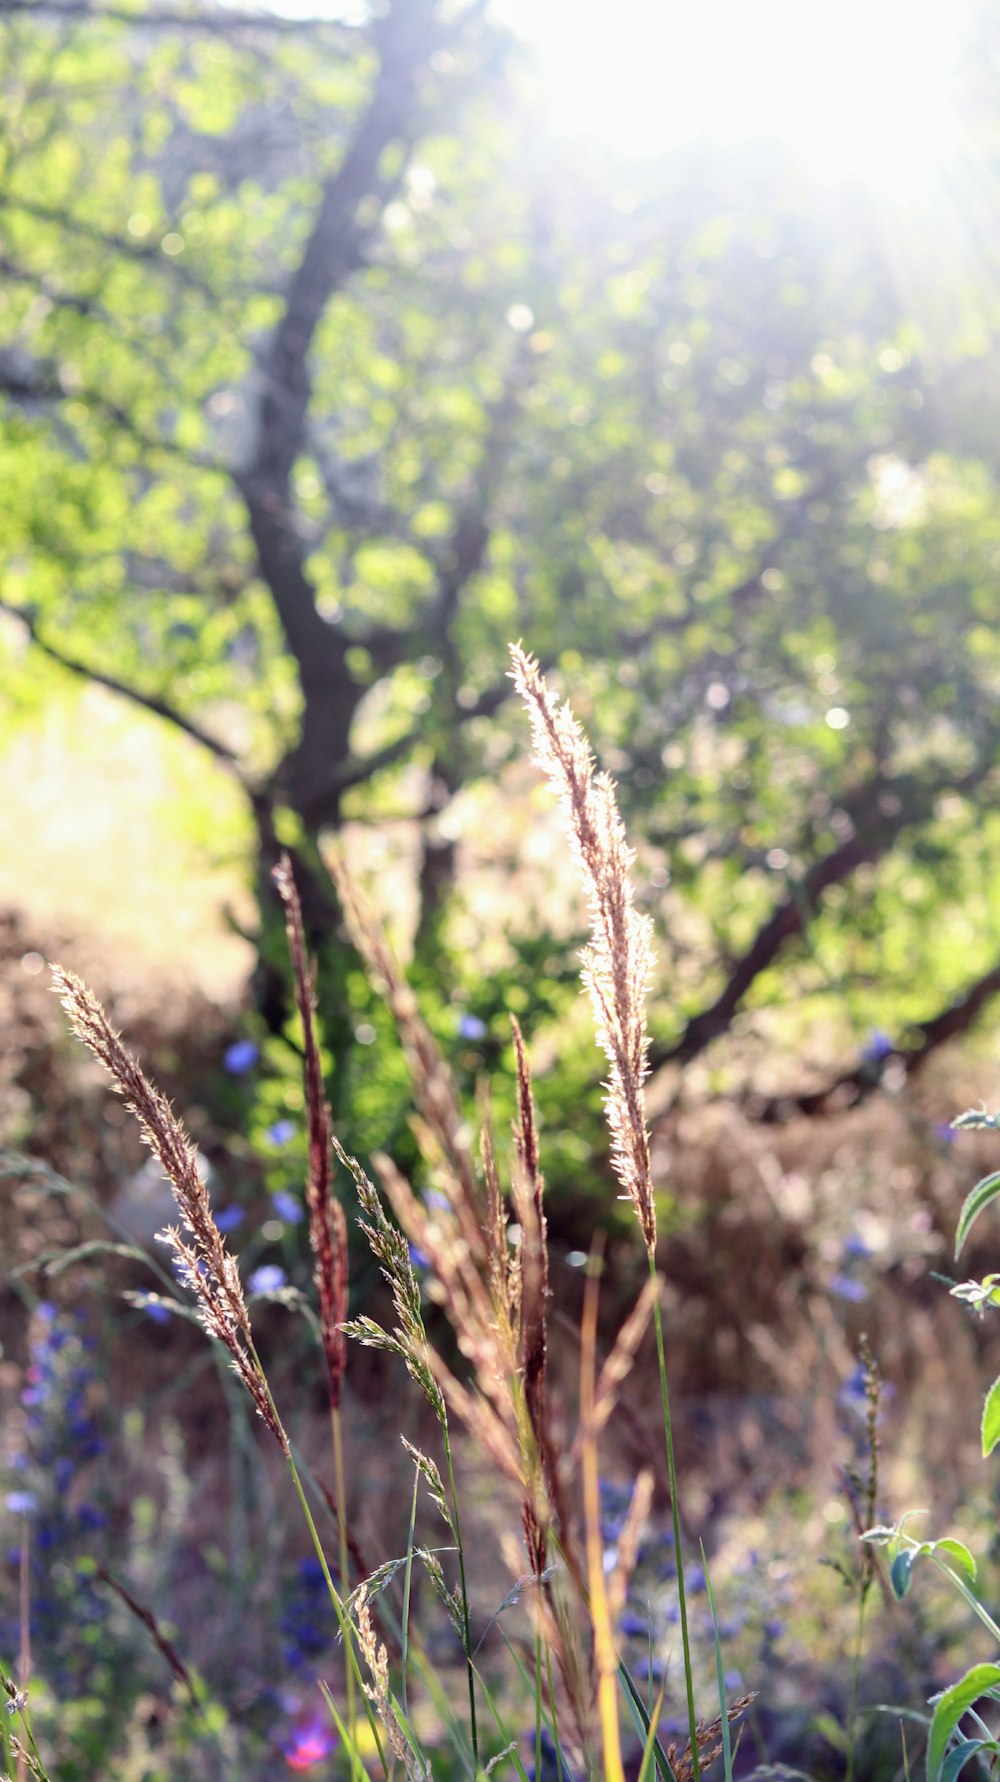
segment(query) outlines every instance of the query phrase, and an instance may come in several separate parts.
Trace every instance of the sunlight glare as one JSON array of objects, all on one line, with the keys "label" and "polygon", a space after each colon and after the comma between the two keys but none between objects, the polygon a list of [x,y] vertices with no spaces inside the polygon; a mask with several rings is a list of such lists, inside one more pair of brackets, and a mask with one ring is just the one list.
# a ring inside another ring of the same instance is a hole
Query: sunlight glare
[{"label": "sunlight glare", "polygon": [[699,138],[724,142],[768,138],[786,142],[822,174],[861,176],[902,196],[919,188],[958,145],[958,120],[950,103],[950,67],[959,49],[969,6],[962,0],[845,0],[833,8],[799,0],[694,0],[658,5],[648,0],[617,0],[613,8],[569,0],[494,0],[495,13],[537,48],[553,124],[559,129],[585,133],[627,152],[653,153]]}]

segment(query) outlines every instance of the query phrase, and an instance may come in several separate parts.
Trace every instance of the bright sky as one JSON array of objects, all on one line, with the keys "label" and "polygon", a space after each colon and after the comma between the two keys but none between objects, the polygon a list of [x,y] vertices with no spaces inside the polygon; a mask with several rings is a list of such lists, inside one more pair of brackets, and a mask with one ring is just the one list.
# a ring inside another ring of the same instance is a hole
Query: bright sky
[{"label": "bright sky", "polygon": [[725,141],[774,136],[797,148],[820,172],[868,175],[876,185],[905,197],[919,188],[961,140],[959,124],[947,101],[948,70],[959,46],[969,0],[693,0],[493,0],[496,12],[539,49],[554,124],[595,135],[627,151],[652,152],[703,136]]}]

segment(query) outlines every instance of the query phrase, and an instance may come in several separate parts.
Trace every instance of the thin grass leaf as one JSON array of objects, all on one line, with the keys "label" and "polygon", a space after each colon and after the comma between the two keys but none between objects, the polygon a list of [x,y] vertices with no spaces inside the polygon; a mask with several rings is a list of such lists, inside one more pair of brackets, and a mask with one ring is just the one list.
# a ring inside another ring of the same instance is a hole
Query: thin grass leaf
[{"label": "thin grass leaf", "polygon": [[413,1489],[408,1529],[402,1612],[401,1641],[401,1694],[404,1711],[407,1711],[408,1691],[408,1651],[410,1604],[416,1511],[421,1471],[418,1463],[415,1467]]},{"label": "thin grass leaf", "polygon": [[650,1727],[645,1741],[639,1773],[638,1782],[648,1782],[651,1768],[655,1760],[656,1731],[662,1711],[666,1686],[664,1681],[660,1687],[656,1700],[652,1707],[650,1719]]},{"label": "thin grass leaf", "polygon": [[704,1543],[700,1542],[700,1548],[707,1595],[712,1625],[716,1667],[716,1677],[719,1696],[725,1782],[732,1782],[733,1772],[728,1700],[726,1691],[722,1648],[714,1597]]},{"label": "thin grass leaf", "polygon": [[516,1740],[513,1739],[491,1692],[477,1668],[475,1675],[482,1696],[496,1724],[502,1738],[508,1741],[503,1755],[508,1755],[515,1766],[520,1782],[529,1782],[528,1775],[520,1755]]},{"label": "thin grass leaf", "polygon": [[637,1687],[624,1661],[619,1661],[618,1674],[640,1736],[645,1741],[652,1737],[656,1765],[663,1782],[678,1782],[666,1752],[661,1743],[654,1724],[652,1712],[648,1710]]}]

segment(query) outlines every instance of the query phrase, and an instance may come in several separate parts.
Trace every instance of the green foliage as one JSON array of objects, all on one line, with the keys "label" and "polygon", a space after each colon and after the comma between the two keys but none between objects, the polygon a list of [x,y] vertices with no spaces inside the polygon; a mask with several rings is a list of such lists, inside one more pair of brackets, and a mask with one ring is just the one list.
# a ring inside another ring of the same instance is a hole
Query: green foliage
[{"label": "green foliage", "polygon": [[[19,12],[3,20],[5,300],[0,315],[0,601],[29,626],[36,647],[21,662],[22,624],[5,629],[7,731],[59,695],[67,662],[104,677],[198,735],[259,811],[294,808],[305,830],[400,817],[420,833],[418,949],[430,973],[456,974],[471,916],[447,911],[462,820],[460,794],[507,770],[514,745],[498,663],[516,633],[564,676],[583,715],[598,707],[609,761],[654,870],[652,896],[673,939],[672,996],[658,1011],[656,1057],[692,1058],[729,1031],[758,1042],[805,1050],[820,1017],[842,1064],[874,1024],[904,1049],[938,1041],[919,1027],[969,987],[968,958],[1000,952],[999,825],[992,812],[1000,657],[992,616],[1000,531],[996,456],[976,419],[979,386],[992,371],[988,294],[976,268],[927,246],[950,222],[944,190],[928,194],[923,221],[811,178],[780,148],[682,150],[640,165],[567,152],[533,116],[509,47],[456,11],[443,23],[428,0],[408,38],[400,5],[379,28],[331,23],[312,34],[140,29],[119,18]],[[495,999],[540,995],[541,976],[516,954],[494,968]],[[387,117],[377,82],[393,56],[400,76]],[[386,133],[379,164],[362,165],[366,128]],[[290,338],[304,302],[304,346]]]}]

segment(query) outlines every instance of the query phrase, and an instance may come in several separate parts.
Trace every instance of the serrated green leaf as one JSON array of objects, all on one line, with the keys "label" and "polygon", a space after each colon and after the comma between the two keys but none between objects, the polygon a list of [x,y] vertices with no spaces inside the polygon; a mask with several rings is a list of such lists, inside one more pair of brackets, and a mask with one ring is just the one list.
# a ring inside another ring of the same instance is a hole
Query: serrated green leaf
[{"label": "serrated green leaf", "polygon": [[890,1580],[893,1593],[897,1600],[903,1600],[910,1586],[912,1570],[917,1555],[912,1549],[906,1549],[897,1554],[892,1562],[890,1570]]},{"label": "serrated green leaf", "polygon": [[981,1428],[983,1458],[988,1457],[1000,1439],[1000,1378],[998,1378],[991,1387],[984,1403]]},{"label": "serrated green leaf", "polygon": [[959,1571],[963,1572],[971,1583],[976,1582],[977,1570],[976,1563],[970,1551],[964,1544],[953,1538],[946,1537],[932,1544],[934,1552],[943,1553]]},{"label": "serrated green leaf", "polygon": [[996,1172],[978,1181],[968,1195],[961,1210],[956,1230],[955,1255],[956,1261],[973,1225],[980,1213],[1000,1195],[1000,1172]]},{"label": "serrated green leaf", "polygon": [[943,1782],[943,1770],[952,1736],[964,1714],[988,1692],[1000,1686],[1000,1666],[993,1664],[980,1664],[969,1670],[964,1677],[940,1696],[935,1707],[927,1747],[927,1782]]}]

